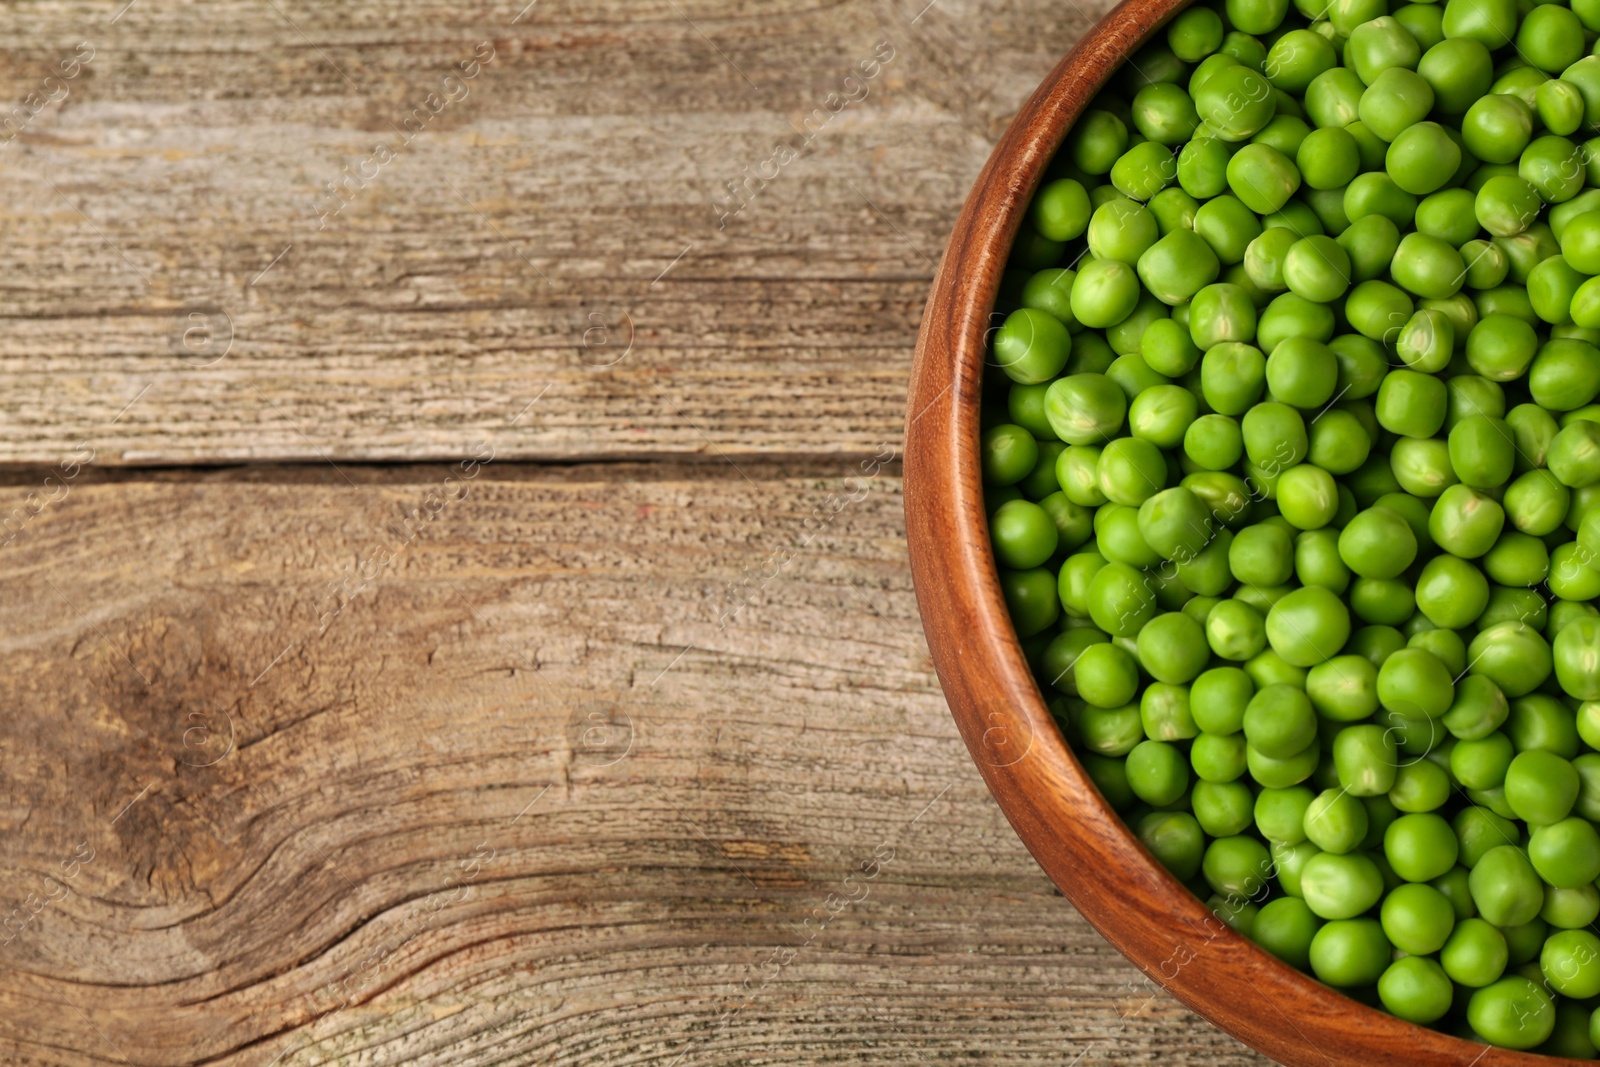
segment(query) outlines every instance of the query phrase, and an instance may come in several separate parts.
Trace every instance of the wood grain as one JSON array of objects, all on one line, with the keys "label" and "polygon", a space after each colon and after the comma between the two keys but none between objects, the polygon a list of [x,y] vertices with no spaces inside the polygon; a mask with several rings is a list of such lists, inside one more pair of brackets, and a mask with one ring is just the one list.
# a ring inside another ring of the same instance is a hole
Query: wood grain
[{"label": "wood grain", "polygon": [[[904,558],[898,466],[852,481],[831,467],[740,466],[484,467],[316,637],[322,594],[346,564],[369,558],[454,467],[351,470],[352,486],[327,467],[78,483],[0,553],[0,628],[6,652],[0,754],[8,773],[0,851],[6,911],[29,893],[67,892],[0,948],[0,1048],[12,1063],[385,1063],[711,1064],[752,1061],[920,1063],[970,1057],[1014,1065],[1152,1058],[1198,1065],[1257,1061],[1149,985],[1072,912],[1017,843],[966,757],[927,664]],[[60,864],[81,841],[94,853],[69,879]]]},{"label": "wood grain", "polygon": [[[935,262],[970,183],[1019,102],[1108,2],[860,0],[773,6],[726,0],[307,3],[303,0],[24,0],[0,10],[0,98],[24,108],[0,152],[0,649],[0,1060],[8,1064],[605,1064],[1170,1062],[1205,1067],[1263,1062],[1156,989],[1079,918],[1027,856],[972,769],[931,670],[911,590],[900,501],[898,455],[910,351]],[[365,159],[485,40],[495,59],[323,227],[313,197]],[[713,199],[805,123],[882,40],[896,50],[861,101],[844,108],[731,219]]]},{"label": "wood grain", "polygon": [[[898,0],[770,6],[727,0],[543,0],[514,22],[525,0],[462,5],[416,0],[321,7],[298,0],[222,0],[207,5],[139,0],[112,25],[119,4],[33,0],[0,10],[0,98],[22,102],[54,73],[59,95],[1,149],[0,372],[0,463],[53,463],[87,439],[101,464],[199,464],[320,459],[453,461],[486,438],[504,458],[572,460],[706,454],[866,455],[900,434],[900,409],[918,317],[941,245],[968,186],[1015,105],[1106,4],[950,1]],[[485,41],[494,58],[404,146],[406,117]],[[324,224],[315,200],[346,172],[376,175]],[[763,164],[799,131],[815,132],[800,155],[762,187]],[[748,207],[724,220],[715,202],[749,170]],[[882,41],[893,55],[859,90],[844,85]],[[854,91],[863,99],[807,124],[831,93]],[[93,52],[74,79],[58,77],[83,40]],[[509,420],[541,391],[541,407],[515,424]],[[369,163],[379,142],[391,145],[393,161]]]}]

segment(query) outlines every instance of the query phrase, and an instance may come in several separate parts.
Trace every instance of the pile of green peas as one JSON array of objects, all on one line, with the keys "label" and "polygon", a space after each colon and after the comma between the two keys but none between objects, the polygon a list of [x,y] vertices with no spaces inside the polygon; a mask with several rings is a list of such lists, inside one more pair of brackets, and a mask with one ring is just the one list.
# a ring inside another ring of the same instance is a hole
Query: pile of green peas
[{"label": "pile of green peas", "polygon": [[1600,1042],[1600,407],[1600,58],[1600,1],[1211,0],[1186,9],[1126,64],[1074,125],[1033,200],[1000,286],[984,392],[980,451],[992,543],[1010,616],[1058,722],[1095,784],[1157,859],[1242,934],[1329,985],[1402,1018],[1495,1045],[1594,1059]]}]

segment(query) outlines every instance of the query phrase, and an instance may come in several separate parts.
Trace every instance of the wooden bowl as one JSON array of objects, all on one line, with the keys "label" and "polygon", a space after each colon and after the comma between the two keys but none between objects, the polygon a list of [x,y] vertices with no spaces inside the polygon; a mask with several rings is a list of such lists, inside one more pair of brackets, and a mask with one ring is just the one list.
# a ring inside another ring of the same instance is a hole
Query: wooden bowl
[{"label": "wooden bowl", "polygon": [[986,782],[1027,848],[1084,917],[1145,974],[1231,1035],[1290,1067],[1450,1065],[1492,1067],[1580,1062],[1493,1048],[1418,1027],[1349,999],[1274,958],[1224,925],[1153,858],[1104,800],[1062,739],[1025,661],[1001,595],[987,531],[978,452],[980,388],[987,330],[1008,252],[1040,177],[1074,120],[1123,59],[1180,9],[1187,0],[1125,0],[1082,38],[1023,106],[982,171],[953,230],[924,313],[909,392],[905,474],[905,507],[914,582],[932,657],[954,717]]}]

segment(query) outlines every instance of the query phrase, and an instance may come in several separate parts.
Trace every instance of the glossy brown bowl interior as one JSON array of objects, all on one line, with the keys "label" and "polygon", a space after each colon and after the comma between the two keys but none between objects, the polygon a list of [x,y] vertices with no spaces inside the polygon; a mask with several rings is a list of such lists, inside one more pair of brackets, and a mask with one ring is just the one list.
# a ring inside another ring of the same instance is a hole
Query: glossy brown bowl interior
[{"label": "glossy brown bowl interior", "polygon": [[1001,596],[987,532],[978,455],[979,399],[987,329],[1006,258],[1039,178],[1073,122],[1120,63],[1184,5],[1187,0],[1125,0],[1092,29],[1055,68],[1019,112],[980,175],[956,224],[925,308],[910,387],[905,460],[905,502],[912,569],[926,635],[945,695],[972,755],[1000,806],[1037,861],[1089,922],[1147,975],[1229,1034],[1290,1067],[1437,1065],[1496,1067],[1578,1062],[1484,1046],[1412,1025],[1346,998],[1281,962],[1228,928],[1153,859],[1103,799],[1060,736],[1027,665]]}]

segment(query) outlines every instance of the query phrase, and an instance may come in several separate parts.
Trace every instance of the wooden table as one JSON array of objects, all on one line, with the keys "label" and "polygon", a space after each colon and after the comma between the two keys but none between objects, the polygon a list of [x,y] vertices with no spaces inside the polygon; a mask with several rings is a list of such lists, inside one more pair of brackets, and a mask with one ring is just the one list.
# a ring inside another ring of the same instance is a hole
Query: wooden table
[{"label": "wooden table", "polygon": [[1079,919],[1023,851],[968,762],[927,659],[907,567],[898,479],[905,377],[930,271],[962,197],[1012,110],[1097,13],[1069,0],[879,0],[781,5],[734,0],[393,0],[317,5],[304,0],[24,0],[0,10],[3,210],[0,616],[3,620],[0,1059],[9,1064],[396,1064],[1113,1063],[1262,1063],[1155,989]]}]

